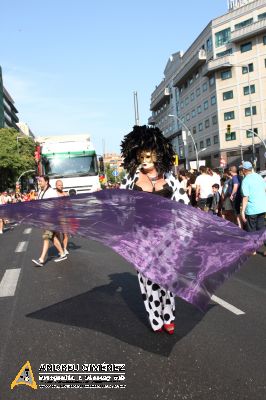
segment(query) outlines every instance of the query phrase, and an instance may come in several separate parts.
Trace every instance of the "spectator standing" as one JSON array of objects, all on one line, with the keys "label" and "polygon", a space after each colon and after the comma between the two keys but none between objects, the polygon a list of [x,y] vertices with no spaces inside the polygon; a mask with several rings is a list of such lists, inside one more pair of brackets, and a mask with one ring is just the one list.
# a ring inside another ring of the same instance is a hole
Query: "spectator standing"
[{"label": "spectator standing", "polygon": [[242,186],[241,188],[243,197],[242,206],[242,219],[245,224],[245,227],[248,232],[252,232],[257,231],[264,228],[265,224],[264,217],[265,219],[266,205],[266,184],[262,177],[258,174],[253,171],[252,165],[249,161],[245,161],[242,165],[244,178],[242,182]]},{"label": "spectator standing", "polygon": [[197,177],[195,182],[196,186],[196,195],[197,207],[205,211],[209,211],[212,201],[213,194],[212,190],[213,180],[212,176],[207,173],[207,168],[204,166],[200,166],[200,175]]},{"label": "spectator standing", "polygon": [[242,178],[239,176],[237,167],[236,166],[232,166],[231,168],[230,166],[229,172],[232,178],[232,191],[230,197],[230,199],[232,203],[232,208],[235,215],[236,220],[236,224],[241,228],[242,228],[242,222],[240,213],[241,201],[242,203],[241,186]]}]

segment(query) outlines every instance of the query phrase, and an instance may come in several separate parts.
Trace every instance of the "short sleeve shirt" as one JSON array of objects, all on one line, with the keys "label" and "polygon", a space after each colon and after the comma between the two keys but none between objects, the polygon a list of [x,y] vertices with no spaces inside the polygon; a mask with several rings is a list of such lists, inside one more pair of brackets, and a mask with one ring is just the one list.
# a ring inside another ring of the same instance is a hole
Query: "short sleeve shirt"
[{"label": "short sleeve shirt", "polygon": [[266,183],[260,175],[256,173],[249,174],[243,179],[241,188],[243,196],[248,197],[248,201],[247,206],[245,212],[248,215],[255,215],[260,214],[266,212]]}]

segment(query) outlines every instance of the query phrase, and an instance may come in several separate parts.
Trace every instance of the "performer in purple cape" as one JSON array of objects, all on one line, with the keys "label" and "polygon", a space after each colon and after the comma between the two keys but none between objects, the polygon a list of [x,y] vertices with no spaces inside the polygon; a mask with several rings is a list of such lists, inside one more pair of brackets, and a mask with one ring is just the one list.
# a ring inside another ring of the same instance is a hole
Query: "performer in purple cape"
[{"label": "performer in purple cape", "polygon": [[[189,199],[179,182],[173,175],[171,171],[173,166],[174,154],[171,142],[164,137],[161,131],[157,128],[149,127],[145,126],[134,126],[133,131],[126,135],[123,140],[121,146],[124,159],[124,167],[128,173],[122,183],[121,188],[151,193],[155,195],[182,202],[188,205]],[[170,334],[174,334],[175,306],[175,300],[173,294],[168,290],[147,278],[138,271],[138,278],[142,296],[152,329],[156,332],[160,332],[164,329]]]}]

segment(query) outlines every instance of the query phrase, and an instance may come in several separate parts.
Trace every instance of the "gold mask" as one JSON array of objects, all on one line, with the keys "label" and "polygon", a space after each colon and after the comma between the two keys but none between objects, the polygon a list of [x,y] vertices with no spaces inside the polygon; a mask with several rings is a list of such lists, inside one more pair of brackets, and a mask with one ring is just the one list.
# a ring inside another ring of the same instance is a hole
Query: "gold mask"
[{"label": "gold mask", "polygon": [[151,150],[142,150],[138,152],[138,162],[140,163],[140,167],[144,170],[149,170],[154,168],[154,164],[157,160],[157,156],[155,151]]}]

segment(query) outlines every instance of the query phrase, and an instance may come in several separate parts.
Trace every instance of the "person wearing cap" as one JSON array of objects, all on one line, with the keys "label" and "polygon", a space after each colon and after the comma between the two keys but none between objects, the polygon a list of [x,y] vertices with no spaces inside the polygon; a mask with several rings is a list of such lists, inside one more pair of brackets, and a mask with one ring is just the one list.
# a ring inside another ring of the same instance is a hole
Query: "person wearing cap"
[{"label": "person wearing cap", "polygon": [[241,188],[243,197],[242,206],[242,219],[245,224],[245,229],[249,232],[257,231],[264,228],[265,224],[264,220],[266,211],[266,183],[261,176],[253,171],[253,166],[249,161],[245,161],[240,167],[242,168],[244,177]]}]

